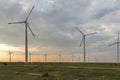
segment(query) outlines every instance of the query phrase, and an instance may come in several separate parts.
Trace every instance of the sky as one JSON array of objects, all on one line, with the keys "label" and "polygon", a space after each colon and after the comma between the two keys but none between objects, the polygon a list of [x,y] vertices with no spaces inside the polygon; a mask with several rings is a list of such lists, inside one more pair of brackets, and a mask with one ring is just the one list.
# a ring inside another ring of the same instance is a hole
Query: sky
[{"label": "sky", "polygon": [[33,61],[44,61],[44,54],[48,54],[48,61],[58,61],[59,55],[60,53],[62,57],[62,61],[71,61],[72,55],[74,55],[74,61],[79,61],[79,56],[82,63],[83,59],[83,43],[81,47],[79,46],[83,36],[82,35],[75,27],[77,27],[85,34],[93,32],[97,32],[97,34],[91,35],[86,37],[86,58],[87,62],[88,60],[92,62],[96,61],[101,62],[116,62],[116,45],[111,46],[107,46],[117,41],[117,34],[120,30],[119,24],[120,18],[119,19],[120,13],[120,0],[8,0],[0,0],[0,61],[8,61],[9,59],[8,51],[11,50],[12,54],[12,61],[24,61],[24,56],[25,31],[24,24],[7,24],[10,22],[19,21],[23,21],[26,17],[34,4],[35,7],[33,11],[28,20],[28,21],[33,32],[35,33],[36,37],[34,38],[31,34],[29,30],[28,31],[29,46],[29,50],[33,55]]}]

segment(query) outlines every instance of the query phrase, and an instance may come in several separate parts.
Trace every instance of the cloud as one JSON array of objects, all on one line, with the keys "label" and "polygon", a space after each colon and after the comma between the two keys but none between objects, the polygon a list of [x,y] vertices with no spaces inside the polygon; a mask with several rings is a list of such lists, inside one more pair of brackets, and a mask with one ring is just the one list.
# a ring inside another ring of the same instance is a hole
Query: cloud
[{"label": "cloud", "polygon": [[35,5],[35,7],[28,21],[30,25],[31,28],[36,35],[35,39],[32,36],[29,30],[28,29],[29,45],[29,50],[34,50],[32,51],[38,53],[42,51],[48,51],[51,55],[52,51],[54,53],[58,51],[62,51],[62,54],[70,54],[73,52],[76,54],[81,54],[83,53],[83,49],[79,47],[80,42],[82,38],[82,36],[75,28],[75,26],[79,27],[84,33],[98,32],[98,34],[89,36],[86,39],[86,45],[87,53],[90,54],[97,53],[101,54],[101,58],[103,55],[103,53],[108,53],[112,54],[113,50],[106,47],[106,45],[107,45],[116,39],[116,35],[119,30],[120,30],[119,25],[119,16],[120,10],[119,6],[120,2],[119,0],[105,0],[107,1],[101,0],[91,0],[93,1],[87,0],[74,0],[76,1],[70,0],[33,0],[28,1],[26,0],[21,0],[23,1],[17,0],[6,0],[2,1],[2,0],[0,2],[0,18],[1,16],[0,23],[0,43],[1,43],[16,47],[22,47],[23,50],[24,48],[24,36],[25,32],[24,27],[25,29],[24,24],[21,24],[9,25],[6,23],[16,21],[21,21],[25,19],[33,5]]}]

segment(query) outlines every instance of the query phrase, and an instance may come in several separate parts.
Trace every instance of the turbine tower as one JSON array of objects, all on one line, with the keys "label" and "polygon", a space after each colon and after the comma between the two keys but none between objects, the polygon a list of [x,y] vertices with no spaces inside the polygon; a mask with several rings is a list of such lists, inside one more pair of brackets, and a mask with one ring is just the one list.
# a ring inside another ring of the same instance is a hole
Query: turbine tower
[{"label": "turbine tower", "polygon": [[27,29],[29,29],[33,36],[34,38],[35,36],[35,35],[32,31],[32,30],[29,25],[28,20],[30,16],[30,15],[32,12],[34,8],[34,5],[31,10],[24,21],[15,22],[9,23],[7,24],[25,24],[25,62],[27,65],[28,61],[28,33],[27,35],[28,31]]},{"label": "turbine tower", "polygon": [[11,62],[11,55],[12,53],[9,49],[9,54],[8,52],[9,58],[9,62]]},{"label": "turbine tower", "polygon": [[80,56],[78,56],[78,62],[80,62]]},{"label": "turbine tower", "polygon": [[72,56],[72,62],[74,62],[74,55],[73,52],[71,58]]},{"label": "turbine tower", "polygon": [[86,36],[92,35],[97,33],[97,32],[85,34],[77,27],[75,28],[81,33],[83,37],[81,41],[80,46],[80,48],[83,42],[84,55],[84,64],[86,61],[86,41],[85,43],[86,39]]},{"label": "turbine tower", "polygon": [[32,62],[32,53],[29,53],[29,58],[31,64]]},{"label": "turbine tower", "polygon": [[57,55],[59,56],[59,63],[61,63],[61,59],[62,55],[61,54]]},{"label": "turbine tower", "polygon": [[45,62],[47,62],[47,53],[44,54]]},{"label": "turbine tower", "polygon": [[117,42],[115,42],[109,45],[110,46],[117,44],[117,63],[119,63],[119,42],[120,44],[119,39],[119,31],[117,37],[118,37]]}]

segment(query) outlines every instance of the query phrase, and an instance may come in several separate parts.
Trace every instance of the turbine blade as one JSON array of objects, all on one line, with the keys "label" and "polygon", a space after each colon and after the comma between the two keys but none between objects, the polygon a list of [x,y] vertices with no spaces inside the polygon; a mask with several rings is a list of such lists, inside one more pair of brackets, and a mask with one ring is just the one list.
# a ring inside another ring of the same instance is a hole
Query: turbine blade
[{"label": "turbine blade", "polygon": [[83,36],[84,34],[77,26],[76,28]]},{"label": "turbine blade", "polygon": [[96,34],[98,33],[96,32],[93,33],[85,34],[86,36]]},{"label": "turbine blade", "polygon": [[29,17],[32,12],[33,8],[34,10],[34,5],[26,18],[26,22],[27,21]]},{"label": "turbine blade", "polygon": [[12,22],[7,24],[15,24],[26,23],[23,21],[19,22]]},{"label": "turbine blade", "polygon": [[33,36],[34,38],[35,36],[35,35],[32,31],[28,23],[27,22],[27,27],[28,27]]},{"label": "turbine blade", "polygon": [[81,41],[80,46],[80,48],[85,38],[84,36]]},{"label": "turbine blade", "polygon": [[116,42],[113,43],[107,46],[112,46],[118,43]]},{"label": "turbine blade", "polygon": [[118,34],[118,38],[117,42],[119,42],[119,31]]}]

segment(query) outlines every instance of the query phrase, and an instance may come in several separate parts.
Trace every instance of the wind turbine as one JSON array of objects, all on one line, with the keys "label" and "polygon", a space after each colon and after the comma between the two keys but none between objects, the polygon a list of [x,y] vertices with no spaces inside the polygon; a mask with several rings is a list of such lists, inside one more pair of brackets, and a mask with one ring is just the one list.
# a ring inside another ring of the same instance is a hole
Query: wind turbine
[{"label": "wind turbine", "polygon": [[29,53],[30,64],[32,61],[32,53]]},{"label": "wind turbine", "polygon": [[119,63],[119,42],[120,44],[119,39],[119,31],[117,36],[118,36],[117,42],[115,42],[109,45],[109,46],[113,46],[113,45],[117,44],[117,63]]},{"label": "wind turbine", "polygon": [[29,60],[31,64],[32,62],[32,56],[35,55],[40,55],[38,54],[34,54],[30,52],[29,53]]},{"label": "wind turbine", "polygon": [[98,59],[97,58],[93,58],[95,59],[95,63],[97,63]]},{"label": "wind turbine", "polygon": [[45,62],[47,62],[47,54],[46,53],[44,54]]},{"label": "wind turbine", "polygon": [[88,64],[90,62],[90,58],[88,56]]},{"label": "wind turbine", "polygon": [[59,56],[59,63],[61,63],[61,59],[62,55],[61,54],[57,55]]},{"label": "wind turbine", "polygon": [[11,62],[11,55],[12,53],[9,49],[9,54],[8,52],[9,58],[9,62]]},{"label": "wind turbine", "polygon": [[86,56],[86,45],[85,40],[86,42],[86,36],[92,35],[97,33],[97,32],[85,34],[77,27],[75,28],[81,33],[83,37],[81,41],[80,46],[80,48],[83,42],[84,55],[84,63],[86,62],[86,58],[85,60]]},{"label": "wind turbine", "polygon": [[72,56],[72,62],[74,62],[74,55],[73,52],[71,58]]},{"label": "wind turbine", "polygon": [[25,62],[27,65],[28,61],[28,33],[27,35],[28,31],[27,29],[29,29],[31,32],[34,38],[35,36],[35,35],[32,31],[32,30],[29,25],[28,20],[30,16],[30,15],[32,12],[34,8],[34,5],[31,10],[24,21],[15,22],[7,23],[10,24],[25,24]]},{"label": "wind turbine", "polygon": [[78,56],[78,62],[80,62],[80,56]]}]

